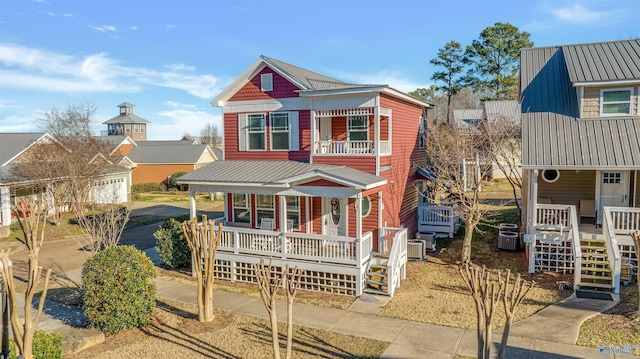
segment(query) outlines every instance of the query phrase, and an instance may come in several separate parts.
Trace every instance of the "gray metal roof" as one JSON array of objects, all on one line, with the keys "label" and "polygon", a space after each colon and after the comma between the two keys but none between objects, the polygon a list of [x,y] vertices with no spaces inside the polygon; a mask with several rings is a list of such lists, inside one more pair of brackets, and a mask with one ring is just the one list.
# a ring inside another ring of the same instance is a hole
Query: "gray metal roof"
[{"label": "gray metal roof", "polygon": [[301,85],[301,90],[309,90],[314,89],[314,84],[319,83],[341,85],[345,85],[345,83],[339,80],[304,69],[263,55],[259,57],[270,67],[275,70],[281,70],[278,72],[286,74],[294,79],[298,85]]},{"label": "gray metal roof", "polygon": [[572,84],[581,83],[623,80],[640,80],[640,63],[638,60],[640,57],[640,39],[627,40],[562,46],[562,48],[570,80]]},{"label": "gray metal roof", "polygon": [[155,140],[151,141],[140,141],[136,142],[137,146],[192,146],[197,144],[197,141],[189,140]]},{"label": "gray metal roof", "polygon": [[137,146],[133,148],[127,153],[127,157],[136,163],[141,164],[195,164],[206,150],[207,151],[207,145],[193,145],[186,141],[178,141],[181,142],[187,142],[187,144],[181,146],[173,144],[171,145],[154,145],[150,146],[140,145],[143,141],[139,141]]},{"label": "gray metal roof", "polygon": [[486,101],[483,103],[484,111],[484,116],[489,123],[493,122],[502,118],[516,122],[520,122],[521,117],[520,106],[519,101],[511,100],[505,100],[501,101]]},{"label": "gray metal roof", "polygon": [[461,131],[466,132],[473,132],[478,131],[478,126],[483,115],[483,109],[465,109],[463,110],[453,110],[453,119],[454,123]]},{"label": "gray metal roof", "polygon": [[381,177],[345,166],[313,164],[291,161],[255,160],[225,160],[214,162],[181,177],[178,183],[191,184],[217,184],[255,186],[259,187],[270,186],[280,186],[301,180],[319,177],[363,189],[377,186],[386,183],[386,179]]},{"label": "gray metal roof", "polygon": [[213,152],[217,160],[223,160],[223,150],[219,148],[215,147],[211,147],[211,149]]},{"label": "gray metal roof", "polygon": [[33,132],[31,133],[0,133],[0,166],[4,166],[27,149],[34,143],[44,137],[49,135],[43,132]]},{"label": "gray metal roof", "polygon": [[134,114],[130,114],[125,116],[121,115],[115,117],[107,121],[103,122],[103,124],[108,124],[129,123],[151,123],[151,121],[149,121],[138,116]]},{"label": "gray metal roof", "polygon": [[[575,169],[640,168],[640,119],[636,116],[626,116],[611,118],[596,118],[580,119],[576,89],[572,85],[570,75],[566,65],[565,46],[524,49],[521,53],[520,82],[521,90],[522,133],[523,137],[522,152],[522,163],[524,168],[568,168]],[[632,61],[640,64],[640,52],[632,58],[615,58],[617,62]],[[628,39],[629,43],[638,41]]]}]

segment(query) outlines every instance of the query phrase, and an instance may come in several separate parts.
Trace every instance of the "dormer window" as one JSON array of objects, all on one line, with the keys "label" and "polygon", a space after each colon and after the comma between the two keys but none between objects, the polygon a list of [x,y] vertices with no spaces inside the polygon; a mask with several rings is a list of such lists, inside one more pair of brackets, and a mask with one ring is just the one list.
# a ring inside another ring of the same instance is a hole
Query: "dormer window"
[{"label": "dormer window", "polygon": [[273,75],[270,73],[266,74],[262,74],[261,77],[261,91],[263,92],[272,91],[273,89]]},{"label": "dormer window", "polygon": [[600,103],[600,116],[607,116],[628,115],[632,113],[632,106],[633,88],[624,88],[622,89],[605,89],[601,90]]}]

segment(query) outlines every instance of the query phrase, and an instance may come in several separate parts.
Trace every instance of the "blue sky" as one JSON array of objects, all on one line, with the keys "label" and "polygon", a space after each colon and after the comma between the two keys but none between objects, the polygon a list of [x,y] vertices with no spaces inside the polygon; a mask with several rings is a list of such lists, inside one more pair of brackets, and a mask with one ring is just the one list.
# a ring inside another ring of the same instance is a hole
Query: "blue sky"
[{"label": "blue sky", "polygon": [[535,46],[545,46],[616,40],[640,37],[640,2],[636,0],[487,0],[483,1],[371,0],[280,0],[274,1],[214,0],[0,0],[0,132],[38,131],[37,120],[43,111],[88,101],[96,106],[95,133],[107,128],[101,123],[117,115],[117,105],[123,102],[135,103],[135,113],[152,122],[148,130],[149,140],[179,139],[185,131],[196,137],[208,121],[221,126],[221,110],[210,105],[210,101],[262,54],[348,82],[386,84],[405,92],[430,85],[434,69],[428,62],[447,41],[455,40],[466,46],[485,28],[497,22],[508,22],[530,33]]}]

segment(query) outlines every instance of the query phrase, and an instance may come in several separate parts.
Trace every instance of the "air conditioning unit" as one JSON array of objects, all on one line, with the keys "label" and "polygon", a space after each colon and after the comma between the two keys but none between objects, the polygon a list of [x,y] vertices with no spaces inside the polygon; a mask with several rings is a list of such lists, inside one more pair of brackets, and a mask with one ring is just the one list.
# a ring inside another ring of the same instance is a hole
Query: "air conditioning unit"
[{"label": "air conditioning unit", "polygon": [[499,250],[510,250],[515,251],[519,249],[519,233],[515,232],[507,231],[499,231],[498,241],[497,248]]},{"label": "air conditioning unit", "polygon": [[408,241],[407,244],[407,253],[408,259],[422,260],[425,256],[426,254],[426,250],[425,243],[422,241]]}]

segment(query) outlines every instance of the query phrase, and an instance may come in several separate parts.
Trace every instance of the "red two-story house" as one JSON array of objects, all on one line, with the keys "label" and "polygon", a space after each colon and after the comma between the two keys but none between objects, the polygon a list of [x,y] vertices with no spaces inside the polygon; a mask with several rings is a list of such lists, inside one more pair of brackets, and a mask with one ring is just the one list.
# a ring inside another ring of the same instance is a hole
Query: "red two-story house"
[{"label": "red two-story house", "polygon": [[262,56],[212,101],[212,106],[222,107],[224,158],[180,178],[179,183],[188,184],[191,192],[191,215],[196,213],[194,192],[225,192],[224,232],[218,254],[217,278],[253,282],[251,264],[270,256],[276,266],[295,265],[305,270],[302,289],[359,295],[367,289],[391,295],[404,275],[407,239],[417,232],[417,210],[419,199],[417,169],[426,162],[423,129],[429,104],[385,85],[364,85],[350,84],[267,57]]}]

